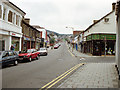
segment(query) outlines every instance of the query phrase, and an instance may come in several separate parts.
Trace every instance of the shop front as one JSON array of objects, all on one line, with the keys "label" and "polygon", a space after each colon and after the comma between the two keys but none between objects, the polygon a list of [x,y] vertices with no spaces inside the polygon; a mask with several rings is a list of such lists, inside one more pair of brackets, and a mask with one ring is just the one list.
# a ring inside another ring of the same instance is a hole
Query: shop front
[{"label": "shop front", "polygon": [[36,48],[37,50],[40,49],[40,45],[41,39],[37,38],[36,41]]},{"label": "shop front", "polygon": [[30,49],[30,38],[29,37],[25,37],[24,35],[23,40],[22,50],[25,50]]},{"label": "shop front", "polygon": [[12,36],[12,45],[14,46],[15,50],[15,51],[19,51],[19,46],[20,48],[19,43],[20,39],[21,38]]},{"label": "shop front", "polygon": [[100,55],[98,56],[105,55],[115,55],[115,50],[116,36],[115,34],[95,34],[87,36],[86,40],[87,38],[87,53],[91,53],[93,55]]}]

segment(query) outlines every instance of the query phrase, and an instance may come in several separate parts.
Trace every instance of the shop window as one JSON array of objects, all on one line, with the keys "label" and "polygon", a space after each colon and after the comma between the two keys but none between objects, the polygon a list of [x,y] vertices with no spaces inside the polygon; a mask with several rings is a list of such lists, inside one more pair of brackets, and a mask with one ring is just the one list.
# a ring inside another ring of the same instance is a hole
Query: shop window
[{"label": "shop window", "polygon": [[0,4],[0,18],[2,18],[2,8]]},{"label": "shop window", "polygon": [[10,10],[8,16],[8,21],[11,22],[12,22],[12,18],[13,14]]},{"label": "shop window", "polygon": [[6,8],[4,8],[3,15],[3,20],[5,20],[6,10]]}]

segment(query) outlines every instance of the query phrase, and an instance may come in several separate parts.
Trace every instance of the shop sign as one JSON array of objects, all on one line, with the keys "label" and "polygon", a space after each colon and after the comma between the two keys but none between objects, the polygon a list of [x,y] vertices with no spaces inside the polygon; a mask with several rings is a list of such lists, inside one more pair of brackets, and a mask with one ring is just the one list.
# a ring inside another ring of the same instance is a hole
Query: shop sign
[{"label": "shop sign", "polygon": [[17,34],[13,33],[11,34],[15,36]]},{"label": "shop sign", "polygon": [[109,40],[116,40],[116,35],[100,35],[100,39],[102,40],[106,40],[104,39]]},{"label": "shop sign", "polygon": [[92,35],[92,39],[95,40],[99,40],[99,34],[95,35]]},{"label": "shop sign", "polygon": [[87,41],[92,40],[90,39],[92,38],[90,34],[88,37],[87,35]]}]

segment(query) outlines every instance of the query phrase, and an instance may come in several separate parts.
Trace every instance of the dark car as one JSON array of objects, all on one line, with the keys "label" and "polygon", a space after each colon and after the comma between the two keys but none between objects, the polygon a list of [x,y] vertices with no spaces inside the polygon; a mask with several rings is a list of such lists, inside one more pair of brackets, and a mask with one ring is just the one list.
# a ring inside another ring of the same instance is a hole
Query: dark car
[{"label": "dark car", "polygon": [[0,62],[1,66],[3,66],[11,64],[17,65],[18,63],[19,58],[18,54],[14,51],[0,51]]}]

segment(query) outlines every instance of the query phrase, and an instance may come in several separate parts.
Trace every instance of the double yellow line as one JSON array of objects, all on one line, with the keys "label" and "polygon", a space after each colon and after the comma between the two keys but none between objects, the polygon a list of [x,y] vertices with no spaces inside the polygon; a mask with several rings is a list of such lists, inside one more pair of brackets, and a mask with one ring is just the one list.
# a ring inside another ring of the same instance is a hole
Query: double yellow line
[{"label": "double yellow line", "polygon": [[42,90],[44,88],[50,88],[56,84],[57,83],[68,75],[81,66],[85,64],[84,63],[80,63],[82,64],[79,64],[73,67],[61,75],[54,79],[50,82],[42,87],[41,86]]},{"label": "double yellow line", "polygon": [[72,57],[73,56],[74,56],[72,52],[71,54],[71,51],[68,50]]}]

